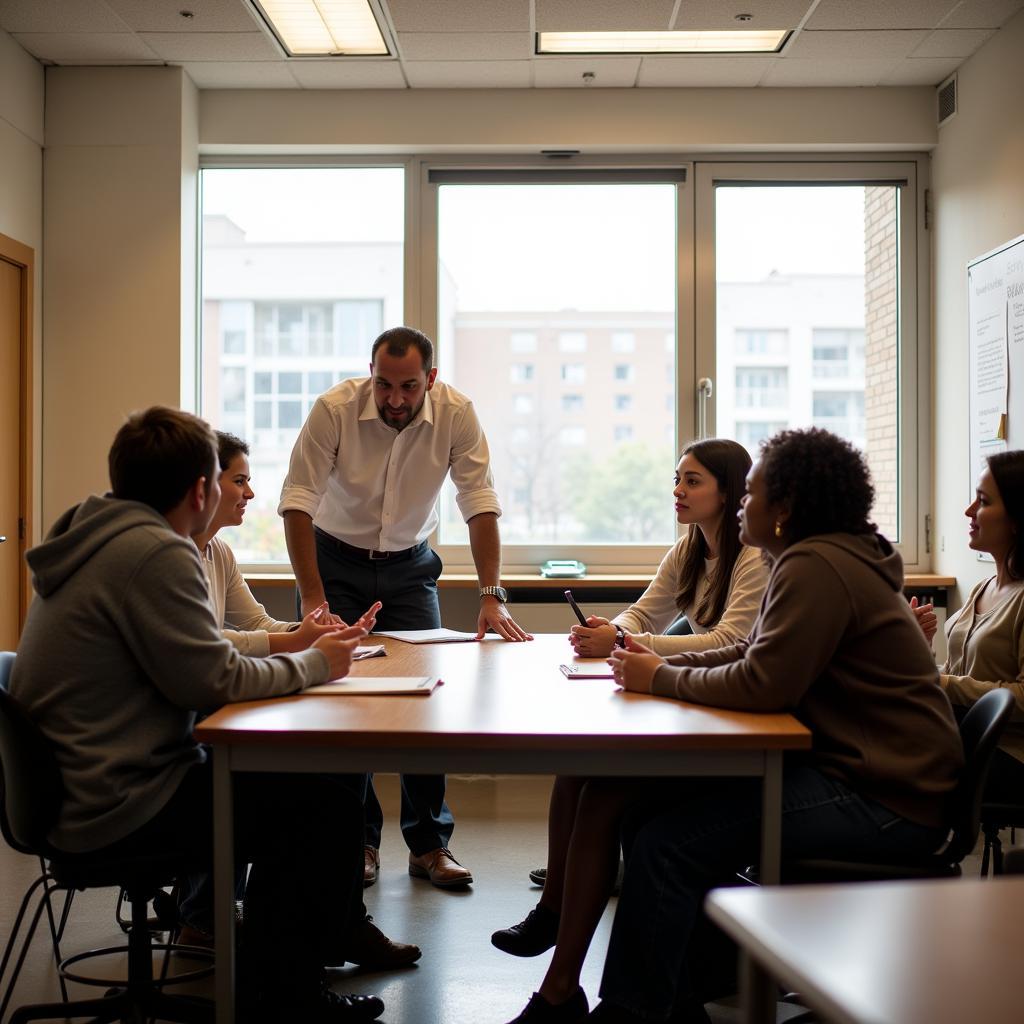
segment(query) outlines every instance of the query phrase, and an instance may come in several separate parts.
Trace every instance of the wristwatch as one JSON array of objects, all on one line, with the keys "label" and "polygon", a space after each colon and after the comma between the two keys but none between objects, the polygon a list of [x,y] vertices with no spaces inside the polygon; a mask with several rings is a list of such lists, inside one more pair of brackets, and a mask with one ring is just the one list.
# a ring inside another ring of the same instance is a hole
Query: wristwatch
[{"label": "wristwatch", "polygon": [[488,596],[494,596],[502,603],[507,603],[508,599],[508,593],[506,589],[500,586],[487,586],[479,588],[479,597]]},{"label": "wristwatch", "polygon": [[621,648],[625,648],[625,631],[619,624],[613,624],[616,633],[615,646]]}]

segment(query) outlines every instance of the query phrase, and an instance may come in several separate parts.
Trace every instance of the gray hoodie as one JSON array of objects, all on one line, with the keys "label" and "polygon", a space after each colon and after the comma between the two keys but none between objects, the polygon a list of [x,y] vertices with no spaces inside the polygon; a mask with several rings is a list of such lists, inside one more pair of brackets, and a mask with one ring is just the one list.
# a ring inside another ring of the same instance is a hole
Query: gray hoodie
[{"label": "gray hoodie", "polygon": [[206,756],[191,736],[196,714],[230,702],[266,698],[293,692],[328,678],[328,659],[317,650],[262,659],[244,657],[227,641],[214,617],[198,553],[192,541],[173,532],[165,518],[145,504],[94,495],[62,516],[45,541],[26,555],[37,596],[31,606],[12,675],[11,690],[53,744],[65,786],[65,798],[50,842],[68,852],[89,852],[121,839],[151,819],[172,796],[188,768]]},{"label": "gray hoodie", "polygon": [[688,701],[753,712],[791,711],[813,732],[812,758],[819,769],[912,821],[935,826],[947,823],[948,801],[964,759],[950,704],[939,685],[937,669],[927,644],[902,593],[903,568],[900,556],[881,535],[836,533],[811,537],[788,547],[775,563],[751,635],[738,645],[700,654],[677,655],[656,671],[651,692]]}]

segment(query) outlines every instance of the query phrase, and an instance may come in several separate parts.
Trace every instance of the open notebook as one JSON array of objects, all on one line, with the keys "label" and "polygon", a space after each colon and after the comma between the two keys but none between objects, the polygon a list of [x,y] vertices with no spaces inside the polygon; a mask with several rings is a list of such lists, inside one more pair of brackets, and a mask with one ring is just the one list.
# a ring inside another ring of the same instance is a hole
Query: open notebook
[{"label": "open notebook", "polygon": [[309,687],[301,693],[312,695],[419,695],[428,696],[442,681],[437,676],[416,677],[345,678]]},{"label": "open notebook", "polygon": [[462,632],[444,628],[413,630],[376,630],[373,635],[392,638],[408,643],[421,644],[459,642],[471,642],[476,640],[476,633]]}]

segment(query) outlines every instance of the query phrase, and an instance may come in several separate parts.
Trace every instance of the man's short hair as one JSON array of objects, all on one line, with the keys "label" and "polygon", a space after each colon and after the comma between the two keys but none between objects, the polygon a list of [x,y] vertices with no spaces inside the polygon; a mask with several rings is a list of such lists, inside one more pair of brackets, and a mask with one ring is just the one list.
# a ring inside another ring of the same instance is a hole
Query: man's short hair
[{"label": "man's short hair", "polygon": [[186,412],[161,406],[154,407],[132,414],[116,435],[108,456],[109,471],[113,494],[117,498],[142,502],[163,514],[177,506],[200,477],[206,477],[208,487],[217,469],[217,437],[205,420]]},{"label": "man's short hair", "polygon": [[415,346],[421,355],[424,372],[429,374],[432,368],[434,351],[432,342],[425,334],[414,328],[403,326],[389,329],[381,334],[374,342],[371,351],[371,364],[374,360],[380,347],[385,346],[388,354],[397,357],[404,356],[411,346]]}]

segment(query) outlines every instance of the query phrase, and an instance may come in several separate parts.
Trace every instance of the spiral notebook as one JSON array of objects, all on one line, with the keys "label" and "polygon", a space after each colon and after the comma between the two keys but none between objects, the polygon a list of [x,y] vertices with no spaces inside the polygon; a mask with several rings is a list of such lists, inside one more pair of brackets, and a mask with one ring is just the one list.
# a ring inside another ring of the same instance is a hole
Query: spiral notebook
[{"label": "spiral notebook", "polygon": [[443,681],[437,677],[425,676],[423,677],[396,677],[346,678],[312,686],[303,691],[303,694],[314,695],[361,696],[370,695],[417,695],[428,696]]}]

